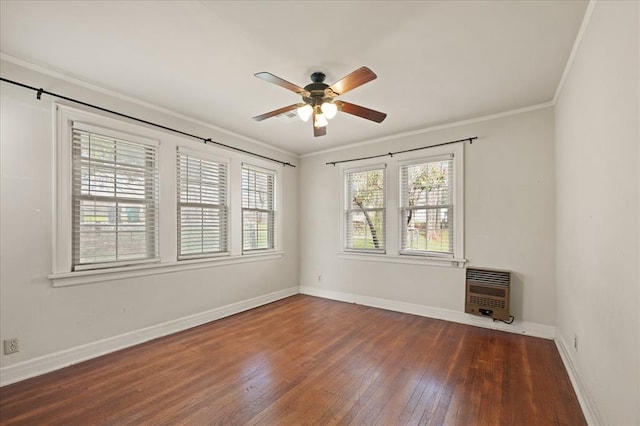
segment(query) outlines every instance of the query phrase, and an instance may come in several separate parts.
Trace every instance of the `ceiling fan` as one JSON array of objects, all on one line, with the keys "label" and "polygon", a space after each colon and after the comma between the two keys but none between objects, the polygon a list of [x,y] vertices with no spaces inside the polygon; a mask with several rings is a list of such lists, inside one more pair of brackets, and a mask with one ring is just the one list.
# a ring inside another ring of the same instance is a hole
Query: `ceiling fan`
[{"label": "ceiling fan", "polygon": [[368,68],[363,66],[330,86],[324,82],[326,75],[321,72],[314,72],[311,76],[311,83],[302,88],[268,72],[260,72],[255,74],[256,77],[294,92],[302,96],[302,103],[297,103],[284,107],[253,117],[254,120],[259,121],[295,110],[300,118],[305,122],[313,118],[314,137],[326,135],[327,120],[332,118],[340,111],[380,123],[386,118],[387,114],[347,102],[336,100],[337,97],[377,78],[376,74]]}]

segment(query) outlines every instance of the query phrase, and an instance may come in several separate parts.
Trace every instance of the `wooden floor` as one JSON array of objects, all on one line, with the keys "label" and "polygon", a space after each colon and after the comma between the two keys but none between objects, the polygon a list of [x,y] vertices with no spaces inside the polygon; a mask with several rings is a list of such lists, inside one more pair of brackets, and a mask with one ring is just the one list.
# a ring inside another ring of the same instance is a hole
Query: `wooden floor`
[{"label": "wooden floor", "polygon": [[0,389],[0,424],[143,425],[178,424],[322,424],[539,425],[580,425],[586,423],[553,341],[518,335],[301,295],[297,295],[268,305]]}]

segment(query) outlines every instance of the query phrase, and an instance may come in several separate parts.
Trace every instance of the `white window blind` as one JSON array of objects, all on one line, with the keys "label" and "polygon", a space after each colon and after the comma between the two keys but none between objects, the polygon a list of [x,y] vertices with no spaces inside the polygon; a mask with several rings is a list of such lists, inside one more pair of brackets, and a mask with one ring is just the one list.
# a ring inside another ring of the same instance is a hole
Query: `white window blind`
[{"label": "white window blind", "polygon": [[145,144],[108,136],[108,132],[74,123],[72,130],[73,169],[72,188],[72,199],[73,209],[72,254],[74,270],[107,267],[158,259],[158,175],[156,146]]},{"label": "white window blind", "polygon": [[426,159],[418,163],[402,165],[400,169],[401,189],[401,253],[408,254],[439,255],[454,255],[454,228],[455,200],[453,192],[454,184],[454,162],[453,155]]},{"label": "white window blind", "polygon": [[228,252],[228,168],[226,163],[209,160],[200,155],[178,148],[177,157],[177,202],[178,213],[177,217],[178,241],[178,259],[184,259],[211,256]]},{"label": "white window blind", "polygon": [[275,249],[275,209],[274,202],[275,172],[243,164],[242,169],[242,246],[244,251],[271,249]]},{"label": "white window blind", "polygon": [[345,171],[345,204],[346,208],[345,215],[345,249],[379,252],[385,252],[385,222],[386,218],[385,201],[385,168],[377,168],[372,170],[358,171]]}]

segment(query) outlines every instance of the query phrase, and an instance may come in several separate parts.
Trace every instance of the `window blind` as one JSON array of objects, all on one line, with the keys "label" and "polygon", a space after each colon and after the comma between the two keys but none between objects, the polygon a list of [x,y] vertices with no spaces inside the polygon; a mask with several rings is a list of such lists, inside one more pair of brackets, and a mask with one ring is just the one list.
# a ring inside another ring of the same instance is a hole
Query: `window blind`
[{"label": "window blind", "polygon": [[178,213],[177,217],[178,241],[178,259],[184,259],[209,256],[228,252],[228,168],[226,163],[213,161],[205,158],[201,155],[178,149],[177,154],[177,205]]},{"label": "window blind", "polygon": [[381,252],[385,252],[385,225],[386,215],[384,186],[385,182],[385,168],[378,168],[373,170],[359,171],[346,171],[345,176],[345,204],[346,208],[345,249]]},{"label": "window blind", "polygon": [[158,259],[158,186],[157,147],[117,138],[87,130],[74,124],[72,131],[73,172],[72,177],[73,231],[72,254],[74,270],[114,266]]},{"label": "window blind", "polygon": [[243,164],[242,171],[242,241],[243,251],[271,249],[275,248],[275,213],[274,198],[275,172]]},{"label": "window blind", "polygon": [[401,186],[401,253],[408,254],[454,255],[454,217],[455,211],[453,191],[454,168],[453,155],[444,157],[428,159],[418,163],[403,165],[400,170]]}]

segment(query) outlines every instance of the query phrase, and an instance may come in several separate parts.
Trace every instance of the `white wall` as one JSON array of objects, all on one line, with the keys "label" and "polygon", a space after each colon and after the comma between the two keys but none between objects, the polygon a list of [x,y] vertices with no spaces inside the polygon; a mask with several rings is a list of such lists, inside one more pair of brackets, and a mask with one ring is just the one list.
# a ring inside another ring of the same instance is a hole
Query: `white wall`
[{"label": "white wall", "polygon": [[[407,303],[459,313],[464,311],[464,269],[460,268],[362,261],[339,258],[340,236],[338,203],[339,167],[327,166],[325,162],[373,155],[477,136],[478,140],[465,148],[465,255],[470,266],[495,267],[514,271],[512,312],[518,320],[551,326],[555,324],[555,190],[553,134],[553,109],[548,107],[532,111],[351,148],[304,157],[301,162],[299,189],[301,285],[311,292],[339,292],[403,303]],[[490,323],[489,319],[479,318]]]},{"label": "white wall", "polygon": [[[15,365],[36,360],[59,352],[73,349],[222,307],[289,289],[296,293],[298,284],[297,221],[297,169],[288,167],[283,168],[283,257],[278,259],[154,275],[65,287],[53,287],[47,277],[52,271],[54,176],[53,99],[45,95],[41,101],[36,100],[35,92],[2,83],[0,118],[1,191],[0,334],[2,339],[17,337],[20,342],[20,353],[0,357],[3,372]],[[8,63],[1,62],[2,76],[111,109],[286,161],[297,162],[293,157],[172,116]]]},{"label": "white wall", "polygon": [[[581,380],[597,421],[612,425],[640,424],[640,319],[638,306],[640,297],[639,253],[639,115],[639,2],[597,2],[556,105],[557,245],[557,322],[559,337],[564,344]],[[578,339],[578,350],[573,347],[574,334]]]},{"label": "white wall", "polygon": [[[544,108],[305,157],[297,161],[287,155],[163,113],[4,62],[0,64],[3,76],[61,93],[298,164],[298,169],[284,168],[284,258],[277,260],[217,267],[54,289],[46,276],[52,271],[53,177],[52,99],[36,100],[33,92],[2,84],[0,116],[1,195],[0,214],[0,337],[20,337],[20,353],[0,358],[3,370],[68,350],[297,286],[328,294],[349,294],[457,313],[463,312],[464,269],[339,259],[338,167],[326,166],[325,162],[400,150],[472,136],[481,138],[465,148],[465,255],[470,265],[514,270],[512,311],[519,321],[557,327],[560,346],[565,349],[593,421],[609,424],[640,424],[640,273],[640,225],[639,32],[640,8],[638,2],[598,2],[594,10],[556,105]],[[574,335],[578,337],[578,350],[573,348]]]}]

